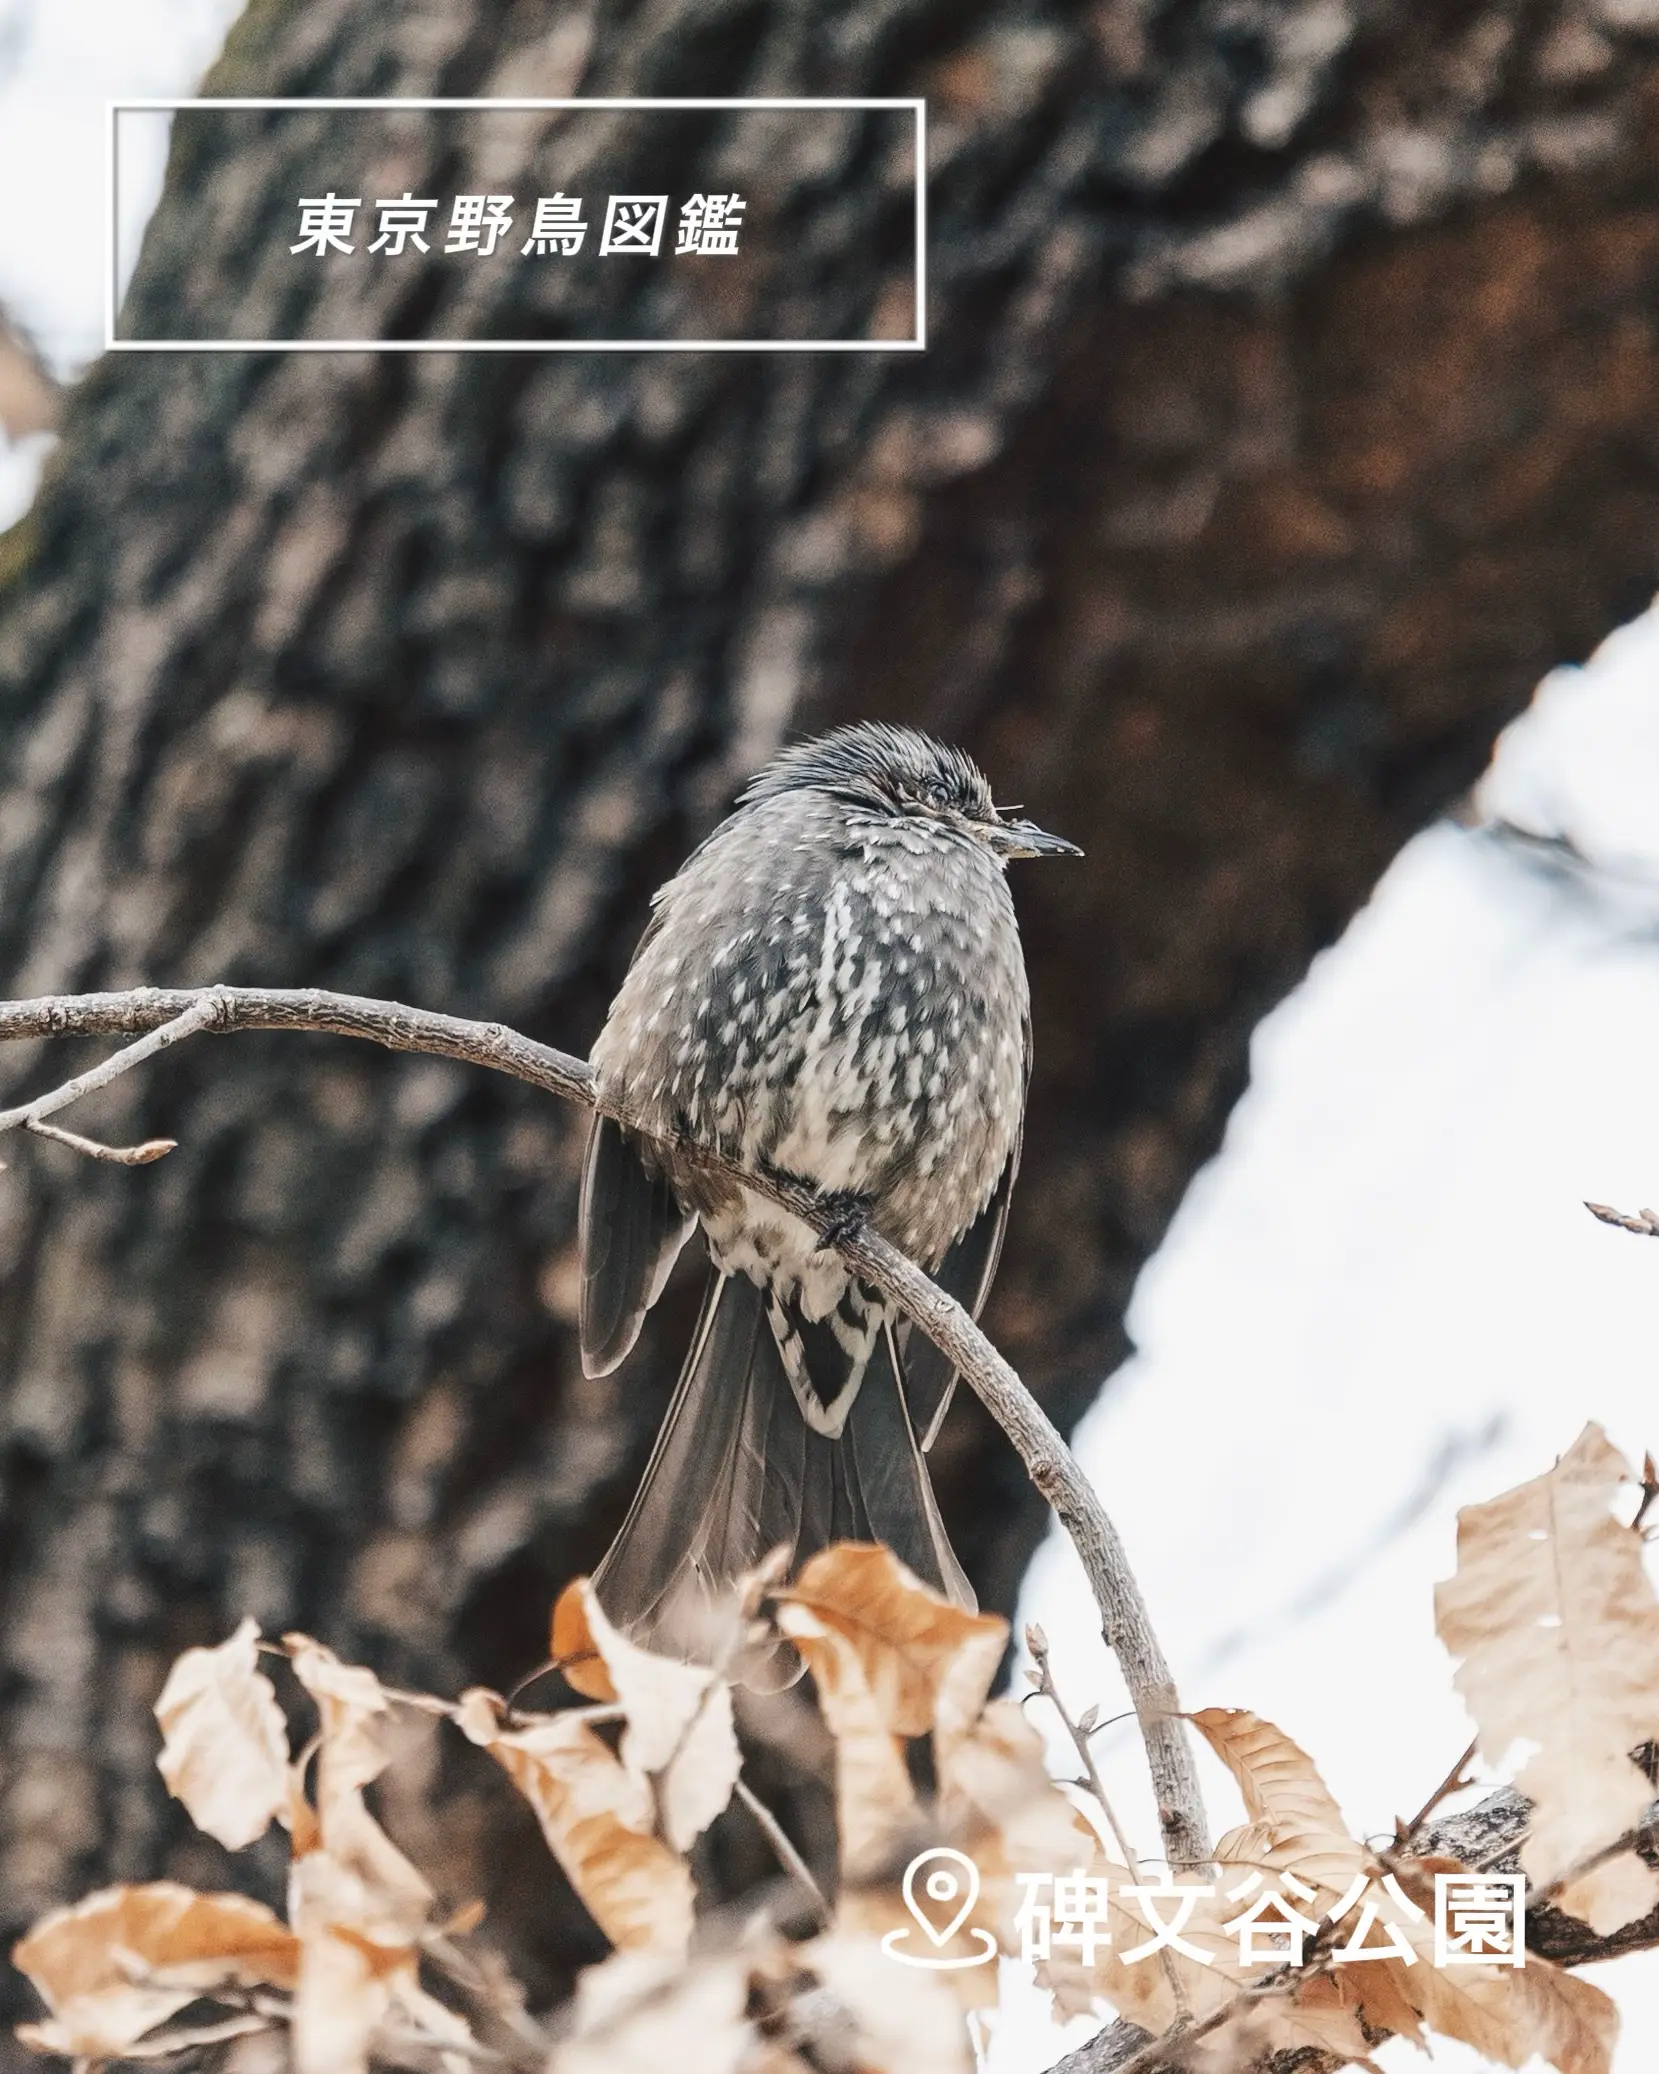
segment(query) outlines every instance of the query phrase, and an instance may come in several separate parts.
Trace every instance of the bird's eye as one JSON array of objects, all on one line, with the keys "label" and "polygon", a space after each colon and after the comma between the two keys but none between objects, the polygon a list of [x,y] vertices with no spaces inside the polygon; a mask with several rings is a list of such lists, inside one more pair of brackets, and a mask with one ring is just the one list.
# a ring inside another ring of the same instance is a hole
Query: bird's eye
[{"label": "bird's eye", "polygon": [[946,787],[940,781],[931,780],[924,781],[920,789],[921,797],[925,804],[935,809],[944,810],[950,805],[950,796]]}]

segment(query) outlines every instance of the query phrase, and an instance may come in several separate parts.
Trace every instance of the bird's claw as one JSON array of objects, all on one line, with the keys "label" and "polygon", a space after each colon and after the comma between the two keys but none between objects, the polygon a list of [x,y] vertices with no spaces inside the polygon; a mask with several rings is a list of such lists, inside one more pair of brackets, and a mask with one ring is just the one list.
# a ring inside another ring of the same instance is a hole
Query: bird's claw
[{"label": "bird's claw", "polygon": [[873,1196],[853,1190],[823,1191],[818,1198],[820,1206],[831,1213],[830,1220],[820,1233],[817,1251],[833,1250],[859,1235],[867,1224],[874,1201]]}]

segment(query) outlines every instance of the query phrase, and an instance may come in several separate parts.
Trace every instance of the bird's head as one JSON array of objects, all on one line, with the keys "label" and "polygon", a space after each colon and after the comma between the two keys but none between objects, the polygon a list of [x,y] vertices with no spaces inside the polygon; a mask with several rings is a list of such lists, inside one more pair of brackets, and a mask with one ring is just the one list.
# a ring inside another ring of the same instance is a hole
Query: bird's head
[{"label": "bird's head", "polygon": [[984,846],[1000,859],[1083,854],[1076,846],[1024,820],[998,812],[985,776],[965,753],[912,729],[876,722],[858,722],[785,749],[753,779],[741,797],[746,806],[802,790],[825,792],[864,812],[941,826]]}]

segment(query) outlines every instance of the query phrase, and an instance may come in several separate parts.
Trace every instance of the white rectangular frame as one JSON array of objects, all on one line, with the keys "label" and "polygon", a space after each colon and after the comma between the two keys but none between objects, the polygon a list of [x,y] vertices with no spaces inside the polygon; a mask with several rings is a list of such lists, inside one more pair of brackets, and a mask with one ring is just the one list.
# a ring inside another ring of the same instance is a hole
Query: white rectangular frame
[{"label": "white rectangular frame", "polygon": [[[179,99],[110,100],[107,106],[106,162],[105,351],[483,352],[613,352],[617,351],[874,352],[926,350],[927,227],[926,102],[913,97],[767,98],[359,98],[207,97]],[[313,339],[139,340],[115,336],[118,301],[118,122],[123,112],[167,112],[204,108],[218,110],[341,111],[382,108],[453,111],[562,109],[665,110],[909,109],[915,122],[915,335],[903,340],[608,339],[554,340],[321,340]]]}]

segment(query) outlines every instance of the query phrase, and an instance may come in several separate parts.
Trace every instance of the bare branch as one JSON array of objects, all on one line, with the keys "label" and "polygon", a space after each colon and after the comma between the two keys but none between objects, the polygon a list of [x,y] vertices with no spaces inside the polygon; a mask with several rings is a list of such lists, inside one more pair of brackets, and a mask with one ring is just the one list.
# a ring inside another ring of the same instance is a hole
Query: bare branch
[{"label": "bare branch", "polygon": [[[0,1132],[17,1127],[31,1128],[84,1096],[98,1091],[176,1042],[206,1028],[215,1021],[217,1005],[212,993],[188,998],[188,1005],[140,1040],[54,1090],[25,1104],[0,1113]],[[66,1032],[33,1032],[29,1034],[70,1034]]]},{"label": "bare branch", "polygon": [[[1009,1365],[959,1304],[869,1225],[848,1232],[838,1212],[800,1183],[754,1171],[702,1147],[677,1140],[677,1151],[800,1217],[946,1354],[1012,1441],[1033,1484],[1056,1512],[1076,1546],[1101,1615],[1104,1638],[1118,1658],[1147,1748],[1166,1856],[1176,1868],[1208,1863],[1210,1844],[1198,1778],[1174,1683],[1115,1527],[1061,1435]],[[487,1067],[588,1107],[598,1107],[592,1066],[504,1027],[321,990],[282,990],[217,987],[190,991],[153,989],[0,1004],[0,1039],[149,1033],[90,1072],[0,1117],[0,1132],[52,1114],[195,1031],[298,1030],[330,1033]]]},{"label": "bare branch", "polygon": [[1586,1201],[1584,1207],[1601,1222],[1644,1236],[1659,1236],[1659,1212],[1645,1208],[1635,1213],[1624,1213],[1608,1205]]}]

